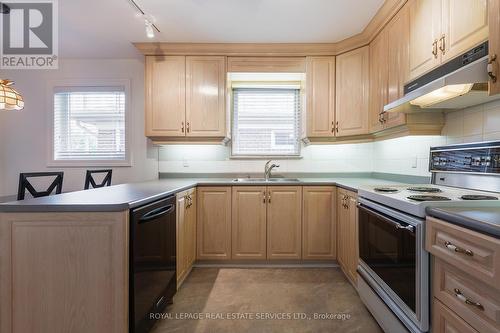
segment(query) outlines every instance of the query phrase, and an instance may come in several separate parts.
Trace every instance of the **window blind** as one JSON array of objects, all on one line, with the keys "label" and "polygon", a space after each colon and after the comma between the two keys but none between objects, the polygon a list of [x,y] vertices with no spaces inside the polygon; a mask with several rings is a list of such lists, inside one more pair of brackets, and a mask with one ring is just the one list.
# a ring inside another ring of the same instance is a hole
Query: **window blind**
[{"label": "window blind", "polygon": [[233,88],[233,109],[234,107],[232,154],[236,156],[297,156],[300,152],[300,145],[299,141],[300,131],[300,89],[280,88]]},{"label": "window blind", "polygon": [[126,160],[125,113],[125,90],[121,87],[98,87],[94,89],[87,87],[78,88],[73,87],[66,89],[59,89],[54,92],[54,160],[105,160],[122,161]]}]

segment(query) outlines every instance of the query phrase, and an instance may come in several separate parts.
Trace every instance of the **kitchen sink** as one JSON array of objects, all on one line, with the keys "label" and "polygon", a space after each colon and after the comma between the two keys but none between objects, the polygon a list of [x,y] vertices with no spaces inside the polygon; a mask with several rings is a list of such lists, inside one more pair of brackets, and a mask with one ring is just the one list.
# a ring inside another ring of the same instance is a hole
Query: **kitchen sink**
[{"label": "kitchen sink", "polygon": [[235,182],[243,182],[241,183],[248,182],[299,182],[300,180],[296,178],[270,178],[267,180],[264,178],[238,178],[233,180]]}]

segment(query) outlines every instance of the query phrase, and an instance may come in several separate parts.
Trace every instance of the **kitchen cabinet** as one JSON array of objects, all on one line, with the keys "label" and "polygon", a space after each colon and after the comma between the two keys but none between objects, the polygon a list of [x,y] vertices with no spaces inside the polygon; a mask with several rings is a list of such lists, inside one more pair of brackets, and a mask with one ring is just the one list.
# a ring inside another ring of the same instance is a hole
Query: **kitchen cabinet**
[{"label": "kitchen cabinet", "polygon": [[340,266],[346,275],[353,284],[356,285],[357,277],[357,268],[359,259],[358,240],[358,233],[357,202],[357,194],[350,191],[338,188],[337,195],[337,210],[338,214],[337,229],[338,238],[337,247],[337,260]]},{"label": "kitchen cabinet", "polygon": [[196,258],[196,189],[191,189],[186,191],[181,192],[176,195],[177,205],[177,224],[176,222],[177,230],[176,244],[177,250],[177,287],[178,289],[191,270]]},{"label": "kitchen cabinet", "polygon": [[306,62],[306,118],[307,137],[335,137],[335,56],[323,56],[321,57],[307,57]]},{"label": "kitchen cabinet", "polygon": [[217,187],[197,187],[197,259],[202,260],[208,260],[212,259],[221,260],[231,259],[231,187],[225,186]]},{"label": "kitchen cabinet", "polygon": [[336,203],[336,188],[331,186],[303,186],[303,216],[302,221],[303,225],[302,246],[302,259],[313,259],[320,260],[324,259],[331,260],[336,259],[336,251],[337,227],[336,214],[337,210]]},{"label": "kitchen cabinet", "polygon": [[407,5],[409,10],[410,30],[410,40],[409,44],[410,56],[410,74],[409,79],[414,79],[429,71],[439,65],[457,56],[478,44],[488,39],[488,7],[487,0],[468,0],[464,1],[442,0],[410,0]]},{"label": "kitchen cabinet", "polygon": [[225,92],[225,78],[226,74],[225,57],[220,56],[146,56],[146,136],[159,140],[166,138],[182,139],[224,137],[226,133]]},{"label": "kitchen cabinet", "polygon": [[225,65],[225,57],[221,56],[186,56],[186,136],[203,137],[224,137],[226,133],[225,130],[225,78],[226,74]]},{"label": "kitchen cabinet", "polygon": [[298,186],[269,186],[267,189],[267,259],[301,259],[302,231],[302,187]]},{"label": "kitchen cabinet", "polygon": [[388,90],[388,48],[387,31],[383,29],[376,38],[369,44],[370,56],[370,104],[369,108],[370,130],[372,132],[376,132],[383,129],[383,107],[387,104]]},{"label": "kitchen cabinet", "polygon": [[120,333],[128,331],[129,275],[129,211],[120,212],[68,212],[0,213],[0,332],[101,332]]},{"label": "kitchen cabinet", "polygon": [[369,48],[366,46],[337,56],[336,61],[336,87],[335,122],[336,136],[346,136],[367,134],[369,131],[369,122],[368,120],[369,112],[368,108],[369,104]]},{"label": "kitchen cabinet", "polygon": [[153,137],[180,137],[185,135],[185,56],[146,56],[146,103],[145,108],[146,136]]},{"label": "kitchen cabinet", "polygon": [[266,259],[266,218],[267,187],[263,186],[234,186],[232,189],[232,259]]},{"label": "kitchen cabinet", "polygon": [[[408,79],[409,75],[409,14],[408,7],[404,6],[393,18],[386,27],[388,43],[389,45],[387,53],[388,57],[388,72],[387,83],[388,87],[387,92],[387,102],[390,103],[404,96],[404,85]],[[405,124],[406,120],[405,114],[401,113],[391,113],[385,112],[383,114],[384,128],[392,128],[392,127]]]},{"label": "kitchen cabinet", "polygon": [[489,71],[491,76],[489,80],[489,95],[493,95],[500,94],[500,1],[496,0],[489,0],[488,4],[489,20]]}]

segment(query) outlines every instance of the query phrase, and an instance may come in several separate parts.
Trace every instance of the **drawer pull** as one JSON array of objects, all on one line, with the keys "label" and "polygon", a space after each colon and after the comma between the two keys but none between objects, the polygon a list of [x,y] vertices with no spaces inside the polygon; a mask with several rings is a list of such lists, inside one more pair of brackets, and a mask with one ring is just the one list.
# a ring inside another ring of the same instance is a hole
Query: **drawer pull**
[{"label": "drawer pull", "polygon": [[475,306],[476,307],[482,311],[484,311],[484,309],[483,305],[477,302],[472,301],[465,296],[463,294],[458,288],[455,288],[454,291],[456,297],[463,302],[469,305]]},{"label": "drawer pull", "polygon": [[472,251],[471,250],[467,250],[456,246],[450,242],[448,241],[447,240],[444,244],[446,248],[447,248],[458,253],[464,254],[468,256],[472,256],[474,255]]}]

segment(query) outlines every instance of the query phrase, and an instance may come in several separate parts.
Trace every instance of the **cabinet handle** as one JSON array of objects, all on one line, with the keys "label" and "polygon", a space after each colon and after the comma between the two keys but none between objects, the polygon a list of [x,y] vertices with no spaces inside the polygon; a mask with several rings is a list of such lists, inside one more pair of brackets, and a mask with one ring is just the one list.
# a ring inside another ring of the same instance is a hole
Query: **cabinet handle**
[{"label": "cabinet handle", "polygon": [[443,34],[440,39],[440,43],[439,50],[443,53],[441,54],[445,54],[445,35]]},{"label": "cabinet handle", "polygon": [[494,68],[494,64],[496,64],[497,56],[498,55],[494,54],[490,56],[487,67],[487,71],[488,75],[493,83],[496,83],[497,79],[496,72]]},{"label": "cabinet handle", "polygon": [[454,288],[454,292],[456,297],[463,302],[469,305],[475,306],[476,307],[482,311],[484,311],[484,308],[482,304],[478,302],[473,301],[467,298],[458,288]]},{"label": "cabinet handle", "polygon": [[268,203],[271,203],[271,193],[272,192],[268,191]]},{"label": "cabinet handle", "polygon": [[331,124],[331,132],[334,133],[335,131],[334,121],[332,121]]},{"label": "cabinet handle", "polygon": [[181,132],[184,133],[184,122],[181,122]]},{"label": "cabinet handle", "polygon": [[339,123],[337,120],[336,122],[335,130],[338,134],[339,128]]},{"label": "cabinet handle", "polygon": [[447,249],[454,251],[458,253],[464,254],[468,256],[472,256],[474,255],[472,250],[464,249],[456,246],[452,243],[448,241],[447,240],[444,244]]},{"label": "cabinet handle", "polygon": [[263,191],[263,203],[266,203],[266,193],[267,192]]},{"label": "cabinet handle", "polygon": [[190,124],[188,121],[186,124],[186,132],[189,133],[190,131]]},{"label": "cabinet handle", "polygon": [[434,58],[437,58],[438,51],[438,47],[437,46],[438,41],[436,38],[432,45],[433,46],[432,49],[432,53],[434,56]]}]

